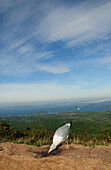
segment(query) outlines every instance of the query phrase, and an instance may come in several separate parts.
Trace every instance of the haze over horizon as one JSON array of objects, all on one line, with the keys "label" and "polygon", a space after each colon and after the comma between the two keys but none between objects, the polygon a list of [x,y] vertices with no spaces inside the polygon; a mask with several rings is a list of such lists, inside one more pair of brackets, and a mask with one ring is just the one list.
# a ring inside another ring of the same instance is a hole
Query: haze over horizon
[{"label": "haze over horizon", "polygon": [[81,98],[79,99],[96,98],[107,99],[111,98],[111,0],[96,0],[92,1],[88,0],[83,1],[81,0],[62,0],[58,1],[50,0],[31,0],[1,0],[0,3],[0,104],[7,103],[25,102],[44,101],[48,101],[76,99]]}]

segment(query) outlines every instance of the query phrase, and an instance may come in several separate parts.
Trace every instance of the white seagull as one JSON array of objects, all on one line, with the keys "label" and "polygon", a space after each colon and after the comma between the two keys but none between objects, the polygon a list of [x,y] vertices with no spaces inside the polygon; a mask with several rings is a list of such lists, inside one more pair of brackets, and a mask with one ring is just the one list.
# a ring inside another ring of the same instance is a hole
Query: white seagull
[{"label": "white seagull", "polygon": [[53,141],[52,145],[51,145],[49,150],[48,153],[49,153],[55,149],[56,149],[57,146],[64,141],[69,137],[70,127],[71,129],[72,122],[68,122],[70,123],[67,123],[63,126],[57,129],[53,137]]}]

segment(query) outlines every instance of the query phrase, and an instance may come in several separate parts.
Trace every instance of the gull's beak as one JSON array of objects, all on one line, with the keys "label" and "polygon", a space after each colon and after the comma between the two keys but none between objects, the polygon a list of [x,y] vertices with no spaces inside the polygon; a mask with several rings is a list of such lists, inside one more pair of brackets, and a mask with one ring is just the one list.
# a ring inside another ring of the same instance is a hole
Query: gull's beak
[{"label": "gull's beak", "polygon": [[50,149],[48,152],[49,155],[50,151]]}]

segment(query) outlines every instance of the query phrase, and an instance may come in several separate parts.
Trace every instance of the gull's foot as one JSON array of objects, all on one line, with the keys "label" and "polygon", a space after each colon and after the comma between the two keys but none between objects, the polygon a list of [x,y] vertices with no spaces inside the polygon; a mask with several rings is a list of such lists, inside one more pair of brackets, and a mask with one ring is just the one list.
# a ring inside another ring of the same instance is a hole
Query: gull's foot
[{"label": "gull's foot", "polygon": [[66,149],[70,149],[69,146],[70,145],[66,145],[65,149],[66,147]]}]

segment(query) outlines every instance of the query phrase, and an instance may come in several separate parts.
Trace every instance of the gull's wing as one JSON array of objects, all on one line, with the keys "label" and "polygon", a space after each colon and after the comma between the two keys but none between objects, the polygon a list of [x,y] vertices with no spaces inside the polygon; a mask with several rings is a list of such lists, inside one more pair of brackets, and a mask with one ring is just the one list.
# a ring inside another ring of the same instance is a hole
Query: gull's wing
[{"label": "gull's wing", "polygon": [[70,127],[70,123],[67,123],[67,124],[57,129],[54,135],[53,139],[53,143],[57,144],[58,145],[62,142],[66,140],[69,136]]}]

